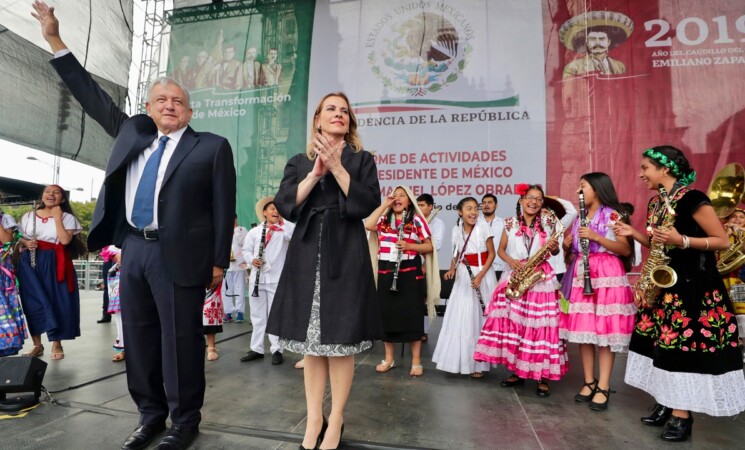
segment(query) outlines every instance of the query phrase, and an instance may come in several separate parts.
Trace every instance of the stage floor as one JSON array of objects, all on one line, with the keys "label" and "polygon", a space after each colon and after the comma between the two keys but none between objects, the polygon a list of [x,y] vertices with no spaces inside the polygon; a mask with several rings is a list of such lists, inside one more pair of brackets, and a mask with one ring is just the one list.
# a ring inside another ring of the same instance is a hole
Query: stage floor
[{"label": "stage floor", "polygon": [[[618,356],[611,387],[618,392],[611,397],[608,411],[592,412],[586,405],[572,401],[583,381],[576,345],[570,345],[570,371],[563,381],[551,383],[552,395],[544,399],[536,396],[534,382],[514,388],[501,388],[498,382],[509,374],[502,368],[494,369],[480,380],[438,372],[431,362],[441,318],[433,326],[429,342],[423,345],[424,377],[409,377],[409,358],[396,358],[397,367],[384,374],[377,374],[373,368],[384,357],[381,342],[356,358],[355,380],[345,416],[344,445],[351,449],[486,449],[507,448],[546,449],[707,448],[738,448],[745,440],[745,415],[719,419],[697,413],[692,437],[687,443],[667,444],[658,437],[662,429],[644,426],[639,419],[654,402],[648,395],[623,383],[626,355]],[[101,292],[84,291],[81,295],[82,337],[65,343],[65,359],[50,361],[51,346],[45,341],[45,361],[49,363],[43,383],[53,396],[23,418],[0,419],[2,449],[117,449],[138,423],[136,408],[127,392],[124,363],[111,362],[115,324],[97,324],[101,309]],[[286,351],[283,365],[271,366],[271,358],[242,364],[238,359],[248,350],[251,324],[224,324],[224,333],[218,335],[219,361],[206,363],[207,388],[200,435],[191,449],[295,449],[303,438],[305,411],[302,371],[292,367],[299,357]],[[330,411],[330,398],[325,399],[325,412]],[[29,339],[24,352],[31,348]]]}]

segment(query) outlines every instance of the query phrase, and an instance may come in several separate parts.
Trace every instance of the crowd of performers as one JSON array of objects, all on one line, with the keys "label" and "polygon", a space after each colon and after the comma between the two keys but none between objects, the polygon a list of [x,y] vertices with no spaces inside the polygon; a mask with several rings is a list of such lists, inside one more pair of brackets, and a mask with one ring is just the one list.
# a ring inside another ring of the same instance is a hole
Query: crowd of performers
[{"label": "crowd of performers", "polygon": [[[685,441],[691,433],[694,412],[726,417],[745,410],[745,382],[738,324],[744,316],[733,308],[727,288],[742,284],[742,268],[720,276],[715,252],[726,249],[745,226],[745,210],[738,208],[721,222],[704,193],[689,187],[696,175],[682,152],[666,145],[643,151],[640,178],[654,194],[648,205],[645,231],[630,226],[633,205],[620,202],[609,175],[597,172],[584,174],[578,182],[579,210],[566,200],[547,196],[540,185],[518,184],[515,216],[503,219],[496,216],[497,197],[463,198],[457,204],[458,221],[451,233],[451,262],[442,279],[454,281],[432,358],[437,370],[480,378],[495,365],[504,365],[511,373],[500,385],[512,388],[534,380],[538,397],[551,395],[550,383],[562,379],[568,371],[567,345],[578,344],[584,382],[573,399],[598,412],[607,409],[612,391],[611,378],[616,354],[628,352],[625,382],[650,394],[657,402],[642,423],[665,427],[661,437],[669,441]],[[395,343],[408,343],[411,351],[410,376],[423,376],[421,350],[441,289],[437,254],[445,230],[430,195],[415,197],[407,186],[398,186],[377,206],[372,190],[320,177],[318,190],[301,186],[319,164],[299,159],[276,196],[263,198],[255,205],[259,223],[249,230],[235,223],[230,266],[221,287],[206,292],[203,315],[208,361],[219,359],[215,336],[226,322],[243,322],[247,297],[253,330],[248,352],[240,361],[263,360],[268,336],[272,364],[282,364],[284,348],[304,356],[297,366],[317,377],[305,388],[310,416],[305,442],[313,447],[321,441],[332,419],[337,425],[336,442],[343,432],[343,409],[354,369],[352,356],[382,339],[386,356],[375,368],[380,374],[398,367],[394,357]],[[52,184],[44,189],[38,208],[22,216],[19,224],[3,213],[0,235],[4,243],[0,271],[0,357],[19,353],[28,331],[34,343],[28,355],[44,356],[43,333],[51,343],[51,359],[64,359],[62,341],[80,336],[80,299],[72,260],[83,249],[76,235],[82,230],[61,187]],[[630,284],[627,274],[635,262],[635,241],[646,247],[661,246],[678,280],[668,287],[651,287],[653,295]],[[114,361],[125,360],[119,298],[120,249],[110,245],[100,253],[106,263],[107,311],[117,325]],[[343,292],[339,274],[351,271],[348,280],[377,286],[370,297],[350,305],[321,309],[323,290]],[[321,411],[324,385],[329,374],[338,399],[328,420]],[[362,267],[350,267],[343,253],[327,253],[325,240],[364,256]],[[338,214],[342,207],[359,225],[310,220],[306,215]],[[347,195],[366,207],[334,205],[345,186]],[[347,109],[346,98],[337,94],[323,99],[337,109]],[[322,323],[335,323],[338,314],[350,323],[320,334]],[[299,214],[295,207],[299,193],[309,196],[310,206]],[[314,147],[332,148],[334,144],[318,134]],[[359,167],[371,165],[366,153],[360,154]],[[308,310],[307,318],[289,311]],[[311,288],[308,297],[297,293]],[[317,236],[307,241],[297,236]]]}]

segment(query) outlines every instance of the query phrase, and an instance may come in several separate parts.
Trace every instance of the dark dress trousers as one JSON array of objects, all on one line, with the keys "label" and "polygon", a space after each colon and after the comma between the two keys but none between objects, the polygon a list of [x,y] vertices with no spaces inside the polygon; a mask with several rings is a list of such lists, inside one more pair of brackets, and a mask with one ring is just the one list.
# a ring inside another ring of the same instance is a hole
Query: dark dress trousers
[{"label": "dark dress trousers", "polygon": [[295,208],[295,202],[298,185],[313,168],[314,162],[304,154],[298,154],[288,161],[279,190],[273,202],[282,216],[297,224],[289,245],[287,256],[268,321],[267,332],[296,341],[305,341],[311,310],[318,252],[319,234],[323,223],[323,235],[321,239],[320,298],[321,344],[352,344],[379,338],[381,334],[379,308],[369,251],[363,221],[380,205],[380,189],[373,155],[365,151],[354,153],[347,144],[342,154],[341,163],[350,175],[350,186],[346,197],[331,173],[326,175],[322,184],[316,184],[305,201]]},{"label": "dark dress trousers", "polygon": [[167,166],[158,197],[158,240],[149,240],[132,233],[125,212],[125,191],[128,165],[156,140],[158,130],[153,120],[147,115],[127,116],[95,82],[71,53],[51,61],[53,66],[85,111],[115,139],[89,232],[88,245],[92,251],[113,243],[122,249],[121,294],[122,316],[127,345],[126,367],[129,391],[141,414],[140,424],[162,424],[169,415],[175,425],[196,426],[201,421],[200,411],[204,397],[204,343],[201,318],[205,287],[211,280],[213,266],[228,268],[235,210],[236,185],[232,151],[228,141],[223,137],[186,128]]}]

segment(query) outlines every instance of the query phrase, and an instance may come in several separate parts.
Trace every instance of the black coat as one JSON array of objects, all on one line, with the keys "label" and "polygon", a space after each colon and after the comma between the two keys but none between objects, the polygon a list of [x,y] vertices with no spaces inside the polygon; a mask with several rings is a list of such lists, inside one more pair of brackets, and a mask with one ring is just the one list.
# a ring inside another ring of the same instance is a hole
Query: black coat
[{"label": "black coat", "polygon": [[314,164],[304,153],[290,158],[285,168],[284,176],[274,202],[281,215],[297,225],[290,242],[286,261],[281,275],[268,322],[267,332],[296,341],[305,341],[311,309],[317,260],[319,231],[323,222],[323,236],[321,242],[321,344],[353,344],[380,337],[380,313],[363,220],[380,205],[380,190],[375,162],[371,154],[365,151],[354,153],[348,145],[343,150],[341,162],[351,177],[348,196],[344,195],[333,176],[329,174],[322,183],[317,184],[303,203],[295,208],[295,202],[298,185],[312,169]]},{"label": "black coat", "polygon": [[[166,268],[173,283],[182,286],[206,285],[212,280],[212,266],[228,268],[235,210],[236,178],[231,147],[225,138],[211,133],[198,132],[187,126],[170,160],[158,196],[159,243],[165,260],[170,261]],[[53,66],[85,111],[115,139],[107,165],[105,179],[98,198],[88,238],[89,250],[95,250],[111,244],[121,246],[130,226],[125,216],[125,193],[127,166],[134,159],[158,137],[158,131],[153,119],[146,115],[128,116],[117,107],[111,99],[90,76],[71,53],[51,61]]]}]

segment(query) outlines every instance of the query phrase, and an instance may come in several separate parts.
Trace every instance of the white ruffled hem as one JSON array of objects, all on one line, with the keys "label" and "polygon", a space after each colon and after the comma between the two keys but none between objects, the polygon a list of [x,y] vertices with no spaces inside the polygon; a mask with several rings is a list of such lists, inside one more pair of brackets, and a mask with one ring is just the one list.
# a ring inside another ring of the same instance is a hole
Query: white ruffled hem
[{"label": "white ruffled hem", "polygon": [[631,351],[628,354],[625,376],[625,383],[642,390],[654,397],[656,402],[670,408],[704,413],[713,416],[733,416],[745,410],[745,376],[742,370],[737,370],[719,375],[679,372],[672,372],[654,367],[652,359]]}]

